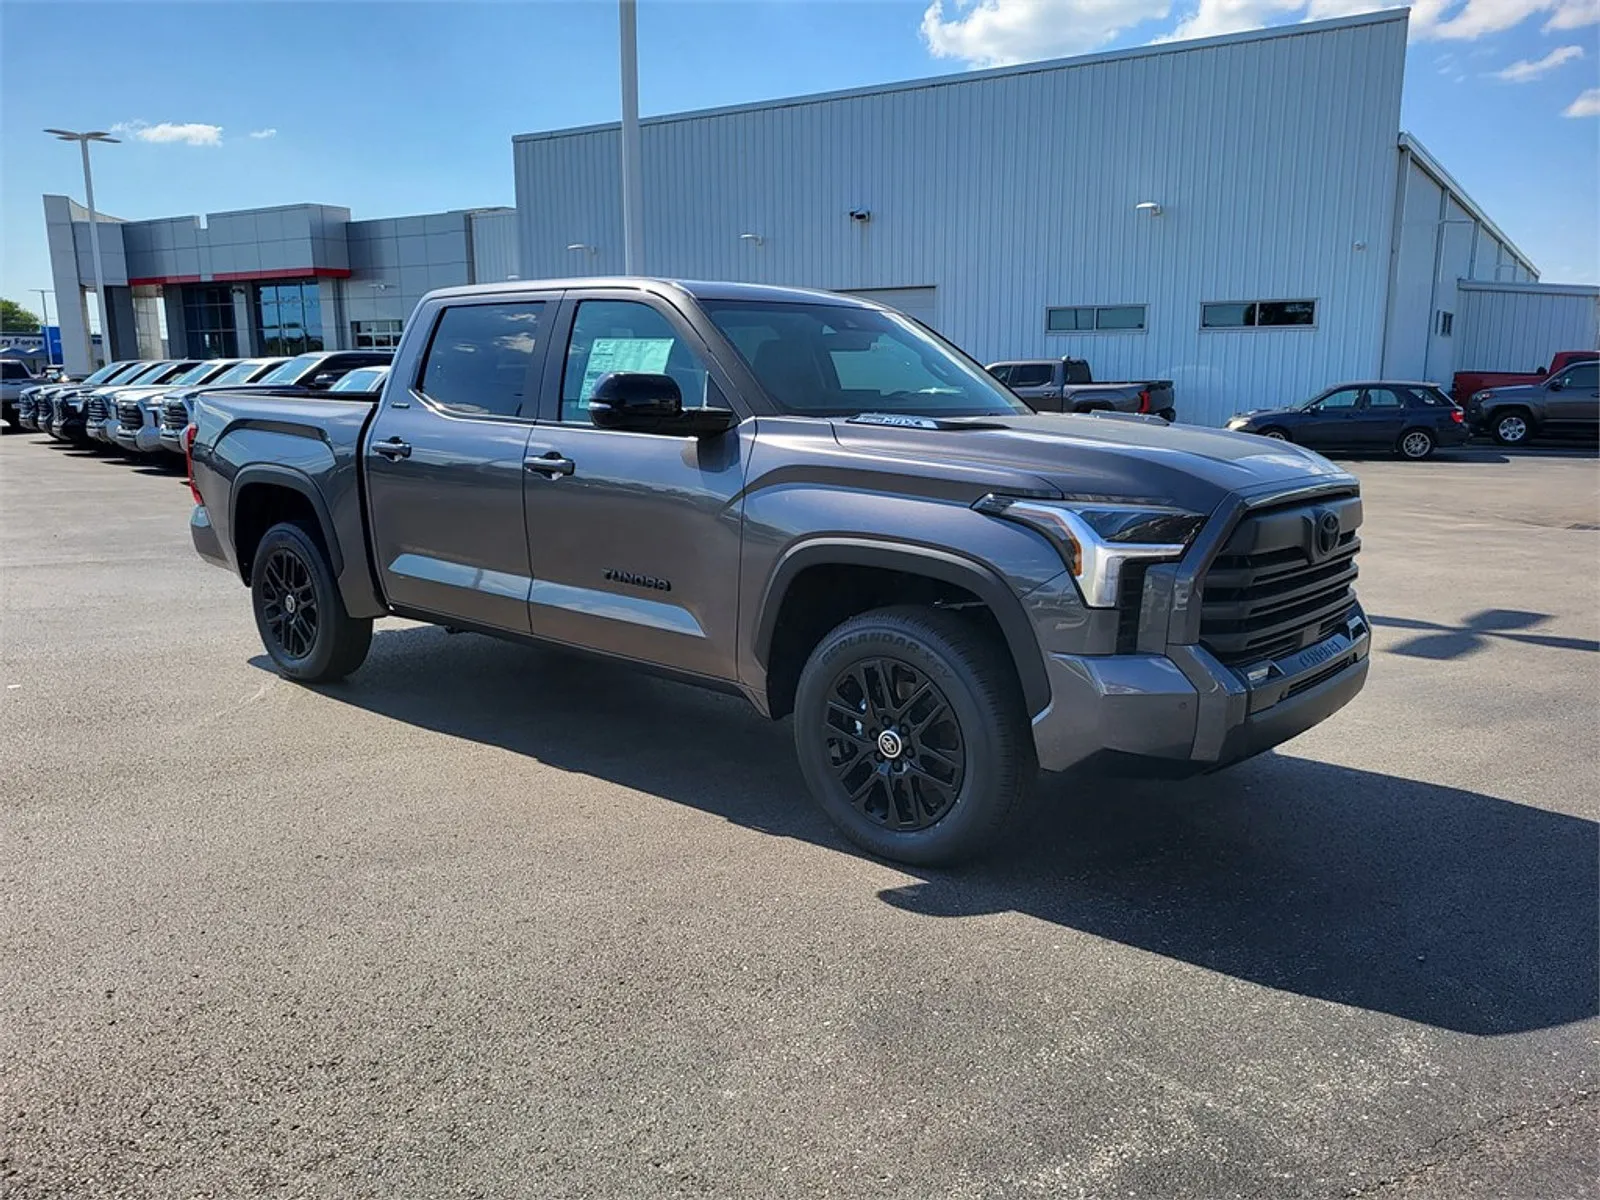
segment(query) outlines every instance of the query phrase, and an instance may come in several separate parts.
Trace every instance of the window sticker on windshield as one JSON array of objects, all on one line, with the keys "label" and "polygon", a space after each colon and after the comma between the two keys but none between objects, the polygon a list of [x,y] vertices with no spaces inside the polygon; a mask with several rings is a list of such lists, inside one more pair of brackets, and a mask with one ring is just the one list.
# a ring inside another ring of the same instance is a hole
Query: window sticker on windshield
[{"label": "window sticker on windshield", "polygon": [[597,338],[592,343],[582,381],[579,400],[588,401],[598,380],[606,374],[614,372],[628,372],[654,374],[663,373],[671,353],[675,338]]}]

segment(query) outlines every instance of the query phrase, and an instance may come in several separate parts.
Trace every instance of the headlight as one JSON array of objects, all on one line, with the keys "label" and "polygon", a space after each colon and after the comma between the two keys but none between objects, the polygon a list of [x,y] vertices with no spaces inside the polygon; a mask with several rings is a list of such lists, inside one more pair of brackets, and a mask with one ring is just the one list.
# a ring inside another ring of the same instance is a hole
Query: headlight
[{"label": "headlight", "polygon": [[1024,524],[1048,538],[1057,548],[1090,607],[1111,608],[1117,605],[1122,564],[1132,560],[1157,561],[1180,559],[1206,517],[1177,508],[1156,505],[1034,500],[990,495],[973,505],[979,512]]},{"label": "headlight", "polygon": [[1226,428],[1230,430],[1237,430],[1242,428],[1249,423],[1249,419],[1245,417],[1239,417],[1237,416],[1229,419]]},{"label": "headlight", "polygon": [[1487,390],[1483,390],[1472,395],[1471,400],[1475,403],[1481,404],[1490,398],[1490,392]]}]

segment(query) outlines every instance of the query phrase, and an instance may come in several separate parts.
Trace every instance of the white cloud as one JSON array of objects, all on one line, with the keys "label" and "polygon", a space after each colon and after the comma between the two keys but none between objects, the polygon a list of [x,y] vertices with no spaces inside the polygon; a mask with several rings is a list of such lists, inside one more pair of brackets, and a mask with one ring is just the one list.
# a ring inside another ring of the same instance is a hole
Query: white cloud
[{"label": "white cloud", "polygon": [[1555,49],[1539,60],[1520,60],[1494,73],[1496,77],[1506,81],[1519,83],[1532,81],[1556,69],[1570,61],[1584,57],[1584,51],[1580,45],[1567,45]]},{"label": "white cloud", "polygon": [[[1470,40],[1509,29],[1535,16],[1545,14],[1544,30],[1574,29],[1600,22],[1600,0],[1413,0],[1410,13],[1410,35],[1417,40]],[[1296,20],[1318,20],[1354,15],[1394,7],[1393,0],[1194,0],[1172,34],[1161,40],[1177,40],[1238,32]]]},{"label": "white cloud", "polygon": [[267,128],[250,132],[248,136],[253,139],[260,140],[273,138],[278,134],[276,128]]},{"label": "white cloud", "polygon": [[921,31],[926,45],[934,56],[962,59],[976,66],[994,66],[1089,52],[1101,48],[1124,31],[1144,21],[1164,19],[1170,12],[1170,0],[932,0],[922,16]]},{"label": "white cloud", "polygon": [[1570,118],[1579,118],[1600,116],[1600,88],[1590,88],[1579,95],[1563,112],[1563,116]]},{"label": "white cloud", "polygon": [[1553,14],[1543,27],[1545,32],[1576,29],[1600,23],[1600,0],[1562,0],[1556,6]]},{"label": "white cloud", "polygon": [[223,126],[201,123],[182,123],[164,122],[152,125],[142,120],[137,120],[114,125],[111,130],[145,142],[160,144],[181,143],[193,146],[216,146],[222,143]]}]

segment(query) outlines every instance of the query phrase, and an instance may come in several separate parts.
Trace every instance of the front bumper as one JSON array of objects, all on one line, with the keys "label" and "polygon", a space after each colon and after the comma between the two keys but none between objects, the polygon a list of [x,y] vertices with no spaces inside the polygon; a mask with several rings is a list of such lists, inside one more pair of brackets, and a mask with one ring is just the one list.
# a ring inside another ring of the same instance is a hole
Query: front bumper
[{"label": "front bumper", "polygon": [[1046,665],[1051,687],[1051,703],[1033,719],[1033,731],[1038,761],[1044,770],[1062,771],[1096,759],[1134,759],[1177,775],[1219,768],[1267,750],[1315,726],[1354,698],[1365,684],[1369,664],[1370,630],[1358,605],[1342,629],[1314,645],[1252,668],[1256,683],[1216,659],[1201,645],[1172,645],[1167,654],[1047,655]]},{"label": "front bumper", "polygon": [[113,433],[113,438],[116,444],[123,449],[143,453],[149,453],[162,449],[159,426],[153,425],[147,420],[144,424],[136,428],[130,428],[126,425],[118,424]]}]

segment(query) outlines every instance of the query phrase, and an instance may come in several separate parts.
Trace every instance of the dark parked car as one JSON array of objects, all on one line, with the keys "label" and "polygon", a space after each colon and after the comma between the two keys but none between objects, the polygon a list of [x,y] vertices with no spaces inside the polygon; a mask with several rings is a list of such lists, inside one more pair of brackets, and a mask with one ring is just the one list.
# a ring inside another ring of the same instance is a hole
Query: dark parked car
[{"label": "dark parked car", "polygon": [[1472,431],[1491,434],[1501,445],[1517,445],[1538,434],[1594,438],[1600,431],[1600,361],[1590,360],[1574,363],[1540,381],[1519,386],[1498,387],[1474,393],[1467,405],[1467,422]]},{"label": "dark parked car", "polygon": [[1390,453],[1412,460],[1427,459],[1437,447],[1463,446],[1469,438],[1462,411],[1439,386],[1429,382],[1380,381],[1338,384],[1302,405],[1285,409],[1256,410],[1235,416],[1228,422],[1227,429],[1295,443],[1322,452],[1332,451]]},{"label": "dark parked car", "polygon": [[856,297],[752,285],[608,279],[497,284],[432,292],[414,310],[381,395],[290,398],[223,389],[198,396],[191,442],[194,546],[250,587],[258,631],[278,671],[308,684],[352,673],[367,656],[375,618],[391,614],[521,641],[574,647],[740,696],[774,719],[791,713],[802,772],[822,808],[855,842],[881,856],[928,865],[972,856],[1020,813],[1037,768],[1135,759],[1175,773],[1211,770],[1264,750],[1317,724],[1357,695],[1368,671],[1369,627],[1353,590],[1362,511],[1357,480],[1313,452],[1127,414],[1037,415],[973,361],[912,319]]},{"label": "dark parked car", "polygon": [[1021,398],[1036,412],[1058,412],[1083,413],[1097,411],[1113,411],[1156,415],[1169,421],[1176,420],[1172,380],[1095,382],[1088,361],[1076,358],[1034,360],[1011,360],[990,364],[986,369]]}]

